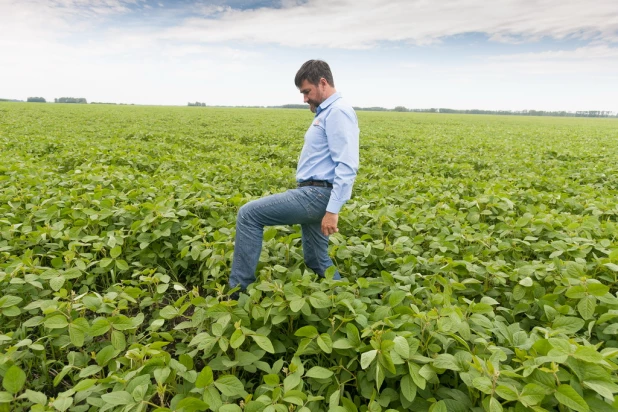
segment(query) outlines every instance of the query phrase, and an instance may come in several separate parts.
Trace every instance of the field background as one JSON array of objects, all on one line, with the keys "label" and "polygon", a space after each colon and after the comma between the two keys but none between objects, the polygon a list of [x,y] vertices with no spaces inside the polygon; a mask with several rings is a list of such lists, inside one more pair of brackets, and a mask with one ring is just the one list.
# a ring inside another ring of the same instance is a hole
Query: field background
[{"label": "field background", "polygon": [[331,253],[344,281],[319,280],[303,266],[299,227],[267,228],[257,284],[238,302],[228,302],[222,287],[228,281],[237,209],[247,201],[294,186],[295,167],[312,114],[308,110],[244,109],[0,103],[0,370],[4,391],[0,391],[0,410],[152,410],[285,411],[289,410],[542,411],[617,411],[618,306],[616,221],[618,212],[618,123],[613,119],[599,119],[358,112],[361,134],[361,166],[352,199],[341,213],[339,234],[332,236]]}]

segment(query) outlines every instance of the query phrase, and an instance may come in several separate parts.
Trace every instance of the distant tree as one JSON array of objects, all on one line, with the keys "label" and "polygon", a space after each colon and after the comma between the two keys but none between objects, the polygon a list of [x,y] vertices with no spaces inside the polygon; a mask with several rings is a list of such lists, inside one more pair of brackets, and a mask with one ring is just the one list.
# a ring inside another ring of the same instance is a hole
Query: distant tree
[{"label": "distant tree", "polygon": [[390,110],[383,107],[354,107],[354,110],[365,111],[388,111]]},{"label": "distant tree", "polygon": [[27,102],[33,102],[46,103],[46,102],[45,98],[41,97],[28,97],[27,100]]},{"label": "distant tree", "polygon": [[197,102],[197,101],[193,103],[191,102],[188,103],[188,106],[196,106],[205,107],[206,105],[206,103],[201,102]]},{"label": "distant tree", "polygon": [[407,112],[409,111],[406,107],[402,106],[396,106],[393,110],[393,111],[400,112]]},{"label": "distant tree", "polygon": [[62,97],[55,99],[56,104],[57,103],[70,103],[83,104],[87,104],[87,100],[84,98],[63,97]]},{"label": "distant tree", "polygon": [[273,108],[295,109],[307,109],[309,105],[305,104],[284,104],[286,105],[278,106],[270,106]]}]

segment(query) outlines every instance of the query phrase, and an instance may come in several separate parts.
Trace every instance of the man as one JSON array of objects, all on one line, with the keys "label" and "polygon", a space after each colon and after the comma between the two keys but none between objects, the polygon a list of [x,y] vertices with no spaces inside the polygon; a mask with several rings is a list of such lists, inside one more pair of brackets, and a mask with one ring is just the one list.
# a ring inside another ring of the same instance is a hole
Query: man
[{"label": "man", "polygon": [[[249,202],[240,208],[237,216],[235,249],[229,285],[232,290],[238,286],[242,292],[255,280],[255,273],[261,252],[264,226],[301,224],[304,259],[307,266],[320,276],[333,264],[328,254],[328,236],[338,231],[338,215],[342,207],[350,198],[359,163],[359,131],[357,118],[353,108],[344,101],[336,90],[330,68],[326,62],[318,60],[309,60],[301,66],[295,77],[295,83],[315,117],[306,134],[296,173],[297,188]],[[340,280],[340,275],[337,271],[333,277]],[[230,296],[237,300],[238,291]]]}]

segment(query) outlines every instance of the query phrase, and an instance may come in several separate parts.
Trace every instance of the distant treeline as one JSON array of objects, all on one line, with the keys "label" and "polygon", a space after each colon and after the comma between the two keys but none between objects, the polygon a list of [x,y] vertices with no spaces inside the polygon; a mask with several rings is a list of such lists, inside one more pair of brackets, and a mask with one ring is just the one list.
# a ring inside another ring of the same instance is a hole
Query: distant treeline
[{"label": "distant treeline", "polygon": [[56,103],[72,103],[83,104],[87,104],[87,100],[84,98],[63,97],[62,97],[60,98],[55,98],[54,101]]},{"label": "distant treeline", "polygon": [[[381,107],[353,107],[357,111],[383,111],[406,112],[429,113],[469,114],[509,115],[530,116],[547,116],[570,117],[618,117],[618,113],[610,111],[578,111],[574,112],[564,111],[552,111],[530,110],[515,111],[497,110],[483,110],[479,109],[463,110],[444,108],[410,109],[403,106],[398,106],[392,109]],[[306,109],[308,105],[296,104],[288,104],[280,106],[268,106],[271,108],[301,109]]]},{"label": "distant treeline", "polygon": [[499,111],[475,109],[469,110],[458,110],[445,108],[417,109],[396,110],[395,107],[395,111],[423,112],[436,113],[467,114],[479,114],[502,115],[538,116],[576,117],[618,117],[618,114],[610,111],[598,111],[594,110],[588,111],[578,111],[574,112],[562,111],[523,110],[521,111]]},{"label": "distant treeline", "polygon": [[[55,98],[54,101],[56,103],[72,103],[87,104],[87,100],[84,98],[63,97],[59,98]],[[26,102],[46,103],[46,99],[42,97],[28,97]],[[23,102],[22,100],[10,99],[1,99],[0,97],[0,101],[19,102]]]},{"label": "distant treeline", "polygon": [[[618,112],[593,110],[587,111],[577,111],[573,112],[567,111],[520,110],[522,111],[498,110],[485,110],[479,109],[461,110],[445,108],[409,109],[403,106],[397,106],[392,109],[374,106],[375,107],[353,107],[357,111],[399,112],[432,113],[468,114],[503,115],[526,116],[546,116],[569,117],[584,117],[599,118],[618,117]],[[208,106],[203,102],[195,101],[197,102],[188,102],[188,106],[234,108],[266,108],[289,109],[308,109],[308,104],[288,104],[276,106]],[[54,99],[54,103],[72,103],[87,104],[87,100],[84,98],[63,97]],[[44,103],[47,101],[42,97],[28,97],[26,102],[39,102]],[[102,102],[91,102],[91,104],[125,105],[124,103]],[[24,102],[20,100],[0,98],[0,101],[9,102]]]},{"label": "distant treeline", "polygon": [[[464,110],[460,110],[445,108],[413,109],[409,109],[403,106],[398,106],[392,109],[381,107],[353,107],[357,111],[383,111],[406,112],[431,113],[469,114],[509,115],[530,116],[548,116],[571,117],[618,117],[618,114],[610,111],[578,111],[574,112],[562,111],[550,111],[528,110],[516,111],[494,110],[482,110],[478,109]],[[307,109],[307,104],[287,104],[279,106],[267,106],[270,108],[298,109]]]}]

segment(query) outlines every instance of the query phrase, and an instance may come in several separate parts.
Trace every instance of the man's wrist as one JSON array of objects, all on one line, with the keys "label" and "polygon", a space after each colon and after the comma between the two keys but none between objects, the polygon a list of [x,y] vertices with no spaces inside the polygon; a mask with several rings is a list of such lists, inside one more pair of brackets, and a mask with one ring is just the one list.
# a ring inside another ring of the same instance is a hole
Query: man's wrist
[{"label": "man's wrist", "polygon": [[342,202],[336,201],[331,198],[326,208],[327,213],[337,214],[339,213],[345,202]]}]

